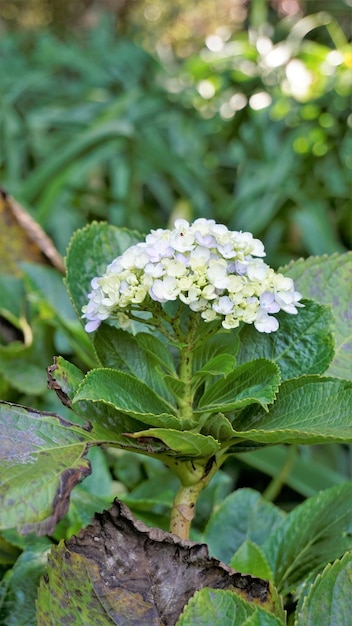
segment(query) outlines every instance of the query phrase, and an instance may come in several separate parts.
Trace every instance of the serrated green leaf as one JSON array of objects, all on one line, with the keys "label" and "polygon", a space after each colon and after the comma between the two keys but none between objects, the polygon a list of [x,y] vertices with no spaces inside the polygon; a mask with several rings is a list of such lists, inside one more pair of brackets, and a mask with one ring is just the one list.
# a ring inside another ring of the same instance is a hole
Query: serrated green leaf
[{"label": "serrated green leaf", "polygon": [[23,531],[29,532],[35,528],[36,532],[50,535],[56,523],[67,511],[70,492],[74,486],[90,473],[89,461],[84,456],[91,438],[86,431],[54,414],[41,413],[11,404],[0,402],[0,421],[1,427],[0,450],[0,467],[2,479],[0,490],[0,528],[23,527]]},{"label": "serrated green leaf", "polygon": [[186,431],[174,430],[170,428],[151,428],[147,430],[134,433],[131,437],[143,441],[144,437],[151,444],[153,439],[162,441],[170,450],[181,457],[190,458],[205,458],[213,456],[220,448],[220,444],[212,437]]},{"label": "serrated green leaf", "polygon": [[333,324],[334,320],[330,307],[320,305],[311,301],[305,301],[305,307],[299,310],[298,314],[294,316],[283,313],[278,315],[280,326],[278,331],[270,334],[258,333],[252,325],[244,325],[240,333],[240,348],[236,358],[239,364],[256,358],[263,357],[276,362],[280,369],[282,380],[293,378],[306,374],[321,374],[325,372],[334,356]]},{"label": "serrated green leaf", "polygon": [[72,405],[83,400],[95,403],[105,403],[114,409],[117,414],[124,413],[146,424],[180,429],[189,426],[189,421],[176,418],[173,407],[159,396],[145,384],[135,377],[120,371],[109,369],[96,368],[88,373],[78,389]]},{"label": "serrated green leaf", "polygon": [[63,403],[69,406],[79,417],[84,419],[83,425],[87,423],[93,437],[99,442],[103,441],[112,445],[116,444],[120,444],[124,447],[130,447],[131,443],[122,433],[131,432],[139,429],[141,424],[136,420],[124,414],[117,413],[115,409],[103,402],[78,401],[72,406],[72,401],[80,384],[84,379],[84,374],[78,368],[61,357],[57,357],[53,366],[48,369],[50,386],[55,389]]},{"label": "serrated green leaf", "polygon": [[199,347],[194,350],[193,359],[193,371],[195,372],[201,370],[203,366],[215,357],[224,353],[229,354],[233,357],[235,357],[239,347],[239,340],[237,334],[234,332],[221,331],[221,330],[214,335],[203,341]]},{"label": "serrated green leaf", "polygon": [[303,606],[296,614],[294,626],[316,626],[316,624],[321,623],[321,617],[324,616],[324,626],[347,626],[350,622],[352,614],[352,596],[351,592],[352,584],[352,552],[348,552],[342,558],[327,566],[323,572],[318,575],[305,598]]},{"label": "serrated green leaf", "polygon": [[202,368],[194,373],[195,377],[203,379],[208,375],[217,376],[221,375],[226,376],[232,372],[235,367],[236,361],[235,357],[230,354],[223,354],[214,356],[214,357],[204,364]]},{"label": "serrated green leaf", "polygon": [[237,550],[229,564],[232,568],[243,573],[249,574],[274,582],[274,576],[266,557],[261,548],[255,543],[249,540],[245,540]]},{"label": "serrated green leaf", "polygon": [[[146,333],[138,333],[135,337],[127,332],[105,325],[101,325],[94,337],[94,346],[98,357],[103,367],[118,369],[134,376],[145,382],[148,386],[167,400],[171,399],[166,387],[162,373],[160,364],[166,362],[166,367],[169,371],[171,358],[167,348],[155,337]],[[150,340],[155,348],[155,354],[151,352]],[[143,349],[143,345],[147,347],[147,349]]]},{"label": "serrated green leaf", "polygon": [[352,441],[352,382],[335,378],[323,377],[313,375],[285,381],[281,385],[276,401],[267,414],[264,410],[246,412],[233,424],[238,436],[265,443],[297,443],[308,444],[330,442],[345,442]]},{"label": "serrated green leaf", "polygon": [[228,564],[234,554],[247,539],[260,546],[266,541],[267,537],[283,519],[284,514],[279,508],[263,499],[258,492],[250,489],[240,489],[228,495],[211,517],[204,532],[203,540],[208,544],[210,553]]},{"label": "serrated green leaf", "polygon": [[265,543],[261,546],[268,560],[274,574],[276,585],[283,595],[294,589],[309,573],[317,571],[352,548],[352,511],[351,507],[352,495],[352,483],[346,483],[321,492],[298,506],[275,528],[273,528]]},{"label": "serrated green leaf", "polygon": [[245,363],[238,367],[224,379],[219,380],[208,388],[199,401],[197,413],[221,411],[225,413],[237,409],[245,407],[251,404],[259,404],[265,408],[274,401],[279,386],[280,378],[278,367],[272,362],[265,359],[258,359],[258,360]]},{"label": "serrated green leaf", "polygon": [[[265,611],[253,603],[247,602],[235,593],[231,591],[218,589],[209,589],[205,588],[197,591],[187,604],[176,625],[177,626],[194,626],[199,623],[203,626],[213,626],[217,624],[224,626],[242,626],[249,624],[252,626],[284,626],[282,622],[272,614]],[[253,617],[254,621],[246,621],[252,619]]]},{"label": "serrated green leaf", "polygon": [[178,378],[173,376],[165,375],[164,380],[167,388],[175,400],[179,399],[183,399],[185,397],[186,383]]},{"label": "serrated green leaf", "polygon": [[352,251],[342,254],[334,254],[330,256],[312,257],[305,260],[301,259],[282,269],[284,273],[294,279],[296,288],[306,297],[311,298],[322,304],[331,305],[335,323],[334,335],[335,339],[335,356],[328,369],[327,374],[347,379],[352,379],[351,357],[352,353],[352,317],[351,313],[352,291]]},{"label": "serrated green leaf", "polygon": [[202,434],[206,435],[210,435],[220,442],[224,442],[236,437],[237,437],[237,433],[233,428],[229,420],[221,413],[217,413],[207,418],[203,425],[201,430]]},{"label": "serrated green leaf", "polygon": [[247,617],[255,612],[255,608],[237,595],[230,591],[203,589],[196,592],[186,606],[175,626],[193,626],[196,624],[202,624],[202,626],[213,626],[218,623],[224,626],[237,626],[242,625]]},{"label": "serrated green leaf", "polygon": [[67,254],[66,261],[67,274],[65,282],[77,314],[81,318],[83,305],[87,304],[87,296],[91,289],[91,281],[94,277],[102,275],[106,271],[107,265],[123,253],[126,249],[140,240],[140,234],[130,230],[113,226],[100,222],[93,222],[75,233],[70,243]]},{"label": "serrated green leaf", "polygon": [[145,353],[150,355],[164,370],[164,368],[171,373],[175,373],[175,365],[169,350],[167,346],[153,334],[140,332],[136,336],[136,340],[138,344]]},{"label": "serrated green leaf", "polygon": [[49,380],[51,380],[51,387],[56,389],[59,387],[62,392],[67,396],[69,400],[72,400],[80,384],[84,378],[84,374],[78,367],[61,357],[56,357],[54,360],[54,365],[49,367],[48,370]]}]

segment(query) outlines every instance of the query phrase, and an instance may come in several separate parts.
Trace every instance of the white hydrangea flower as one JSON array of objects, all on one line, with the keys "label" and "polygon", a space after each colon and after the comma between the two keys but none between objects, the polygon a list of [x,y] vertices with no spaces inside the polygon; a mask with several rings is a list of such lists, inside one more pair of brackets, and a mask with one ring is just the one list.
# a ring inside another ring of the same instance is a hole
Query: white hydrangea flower
[{"label": "white hydrangea flower", "polygon": [[83,307],[83,316],[87,321],[85,327],[88,333],[97,330],[101,322],[111,317],[117,320],[121,327],[127,328],[133,312],[151,310],[153,301],[161,304],[179,299],[193,311],[198,312],[206,323],[220,318],[223,328],[230,329],[238,327],[241,322],[254,325],[259,332],[273,333],[279,328],[278,320],[272,315],[282,310],[290,314],[297,314],[297,307],[303,306],[300,302],[301,294],[295,290],[292,279],[277,273],[262,260],[265,255],[263,243],[248,232],[230,231],[226,226],[200,217],[191,224],[182,219],[176,221],[174,229],[156,229],[147,235],[145,241],[133,245],[109,264],[103,276],[93,278],[87,305]]}]

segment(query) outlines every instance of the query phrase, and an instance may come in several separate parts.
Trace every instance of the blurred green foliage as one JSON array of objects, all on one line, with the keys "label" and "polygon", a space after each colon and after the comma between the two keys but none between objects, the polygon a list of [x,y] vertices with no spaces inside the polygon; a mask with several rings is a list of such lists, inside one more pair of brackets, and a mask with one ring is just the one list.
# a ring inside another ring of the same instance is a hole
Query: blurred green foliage
[{"label": "blurred green foliage", "polygon": [[117,36],[112,22],[106,17],[99,25],[65,41],[48,32],[4,34],[0,44],[1,61],[6,70],[1,76],[0,171],[3,186],[22,202],[53,238],[59,250],[64,253],[73,230],[94,218],[144,231],[164,225],[180,213],[192,219],[198,216],[214,217],[234,229],[248,229],[265,241],[270,262],[279,265],[298,255],[329,253],[352,247],[351,194],[351,146],[350,86],[352,77],[352,49],[337,21],[325,12],[290,21],[267,24],[232,34],[225,26],[206,38],[204,47],[184,59],[177,59],[162,48],[157,58],[130,39]]}]

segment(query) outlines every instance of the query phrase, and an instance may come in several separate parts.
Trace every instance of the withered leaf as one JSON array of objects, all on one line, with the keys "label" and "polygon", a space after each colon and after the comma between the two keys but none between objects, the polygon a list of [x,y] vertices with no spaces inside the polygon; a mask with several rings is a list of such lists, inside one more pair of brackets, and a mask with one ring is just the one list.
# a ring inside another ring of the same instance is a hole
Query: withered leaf
[{"label": "withered leaf", "polygon": [[91,472],[90,464],[86,456],[91,438],[84,429],[53,413],[42,412],[5,402],[0,400],[0,424],[1,428],[0,447],[0,528],[18,528],[24,533],[51,534],[57,523],[67,512],[71,490]]},{"label": "withered leaf", "polygon": [[184,607],[196,591],[205,587],[233,591],[249,601],[268,609],[272,600],[270,582],[239,573],[214,558],[210,558],[206,545],[182,540],[176,536],[156,528],[149,528],[139,521],[135,520],[128,508],[116,499],[109,510],[95,516],[91,524],[69,540],[53,550],[50,558],[47,579],[42,582],[38,598],[38,626],[58,626],[70,623],[83,623],[87,626],[112,624],[138,626],[171,626],[175,625]]},{"label": "withered leaf", "polygon": [[19,264],[24,261],[36,263],[48,263],[64,274],[64,263],[62,258],[56,249],[52,241],[38,223],[10,196],[2,189],[0,189],[0,259],[3,272],[17,276],[21,275]]}]

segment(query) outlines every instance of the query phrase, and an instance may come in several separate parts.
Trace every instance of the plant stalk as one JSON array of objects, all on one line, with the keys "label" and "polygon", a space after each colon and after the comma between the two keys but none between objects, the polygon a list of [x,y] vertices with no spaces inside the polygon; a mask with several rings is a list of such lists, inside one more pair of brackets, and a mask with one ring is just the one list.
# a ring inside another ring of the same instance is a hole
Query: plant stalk
[{"label": "plant stalk", "polygon": [[171,511],[170,528],[170,532],[177,535],[182,539],[189,539],[191,524],[194,517],[196,504],[199,496],[208,484],[221,465],[227,459],[223,451],[220,452],[206,460],[191,462],[187,461],[183,462],[175,461],[174,464],[168,462],[169,467],[177,474],[181,481],[181,485],[174,499]]},{"label": "plant stalk", "polygon": [[200,493],[206,486],[207,482],[203,481],[200,481],[194,485],[186,486],[181,485],[179,490],[175,497],[172,507],[170,525],[170,532],[177,535],[182,539],[189,539],[191,525],[195,512],[195,506]]}]

